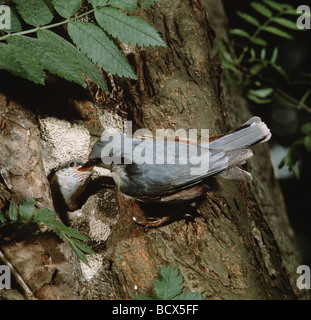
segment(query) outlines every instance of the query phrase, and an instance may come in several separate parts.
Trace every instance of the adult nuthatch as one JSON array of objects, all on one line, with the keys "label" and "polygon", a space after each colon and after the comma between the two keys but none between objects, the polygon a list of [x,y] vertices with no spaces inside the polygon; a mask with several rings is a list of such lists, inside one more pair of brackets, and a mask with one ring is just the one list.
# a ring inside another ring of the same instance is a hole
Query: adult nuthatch
[{"label": "adult nuthatch", "polygon": [[[112,172],[112,176],[119,190],[125,195],[141,202],[174,202],[189,201],[204,194],[210,177],[215,176],[220,176],[224,178],[248,182],[252,180],[251,174],[237,167],[254,155],[247,147],[270,140],[271,135],[270,131],[265,124],[259,117],[253,117],[237,129],[226,135],[218,137],[211,138],[208,145],[194,145],[189,142],[175,139],[162,141],[164,148],[159,148],[159,140],[151,139],[135,139],[123,134],[104,136],[95,143],[87,161],[81,168],[86,169],[96,166],[106,167]],[[135,153],[139,155],[139,152],[150,152],[154,161],[142,163],[135,158]],[[192,164],[191,152],[200,155],[201,161],[206,161],[210,165],[197,167]],[[159,164],[156,160],[167,159],[171,156],[176,163],[163,162]],[[132,151],[132,157],[130,160],[128,151]],[[180,151],[187,150],[186,154]],[[109,152],[110,146],[114,147]],[[122,161],[110,161],[118,159]]]},{"label": "adult nuthatch", "polygon": [[50,184],[52,192],[53,199],[55,206],[62,209],[62,210],[73,211],[77,210],[79,208],[81,201],[81,197],[87,186],[87,184],[91,176],[93,167],[89,167],[85,169],[81,166],[85,163],[78,159],[74,159],[62,164],[51,172],[48,177]]}]

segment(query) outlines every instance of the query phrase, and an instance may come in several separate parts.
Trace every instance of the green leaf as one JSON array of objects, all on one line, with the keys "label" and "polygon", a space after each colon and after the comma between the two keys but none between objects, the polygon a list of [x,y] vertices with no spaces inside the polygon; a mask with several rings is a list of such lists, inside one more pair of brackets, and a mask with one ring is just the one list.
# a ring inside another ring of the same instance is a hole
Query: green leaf
[{"label": "green leaf", "polygon": [[69,243],[74,252],[81,261],[85,263],[88,267],[90,267],[89,263],[84,253],[77,247],[76,247],[72,241],[69,241]]},{"label": "green leaf", "polygon": [[264,104],[269,103],[273,101],[272,99],[266,99],[259,97],[255,94],[254,95],[253,90],[249,90],[247,94],[247,98],[254,102],[258,104]]},{"label": "green leaf", "polygon": [[87,76],[97,85],[107,93],[107,90],[102,75],[96,66],[83,54],[73,45],[61,37],[51,31],[47,31],[39,30],[38,32],[38,36],[40,39],[48,41],[54,43],[57,47],[62,48],[61,51],[65,51],[65,54],[71,57],[71,59],[75,64],[78,71]]},{"label": "green leaf", "polygon": [[263,0],[263,2],[269,6],[274,9],[282,12],[283,11],[287,9],[291,9],[292,8],[293,10],[293,7],[287,4],[285,4],[269,0]]},{"label": "green leaf", "polygon": [[62,231],[66,233],[66,235],[70,236],[72,238],[78,239],[84,241],[89,241],[90,239],[77,230],[67,226],[64,225],[61,227]]},{"label": "green leaf", "polygon": [[49,23],[53,20],[53,16],[54,17],[49,5],[43,0],[15,0],[16,6],[17,9],[20,14],[26,23],[33,26],[38,26],[45,25]]},{"label": "green leaf", "polygon": [[274,22],[287,28],[294,30],[298,30],[296,22],[291,21],[291,20],[279,17],[275,17],[274,19],[273,17],[273,22]]},{"label": "green leaf", "polygon": [[273,26],[266,26],[261,29],[267,32],[271,33],[284,38],[291,39],[292,41],[293,37],[293,36],[284,31]]},{"label": "green leaf", "polygon": [[111,6],[127,11],[136,11],[137,9],[137,0],[110,0],[109,3]]},{"label": "green leaf", "polygon": [[16,205],[13,199],[12,199],[10,203],[9,210],[9,219],[12,221],[16,221],[18,217],[18,213]]},{"label": "green leaf", "polygon": [[251,94],[257,97],[262,98],[266,98],[274,92],[273,88],[262,88],[264,89],[260,89],[254,90],[252,89],[248,91],[252,93]]},{"label": "green leaf", "polygon": [[251,73],[254,74],[258,74],[263,68],[264,67],[263,64],[256,64],[250,68]]},{"label": "green leaf", "polygon": [[254,38],[250,38],[250,41],[254,43],[255,44],[262,46],[267,46],[268,43],[263,39],[258,37]]},{"label": "green leaf", "polygon": [[100,26],[110,34],[114,37],[127,44],[129,43],[133,45],[142,45],[149,46],[147,45],[158,46],[165,46],[165,44],[155,29],[155,28],[139,17],[135,16],[128,16],[121,11],[117,9],[108,7],[103,8],[95,11],[95,17]]},{"label": "green leaf", "polygon": [[41,209],[36,212],[33,217],[33,220],[39,223],[43,223],[49,225],[49,223],[53,223],[55,220],[57,216],[57,214],[53,211],[50,210],[46,208],[42,209]]},{"label": "green leaf", "polygon": [[251,2],[250,5],[258,12],[264,16],[268,18],[272,17],[272,11],[262,4],[257,2]]},{"label": "green leaf", "polygon": [[273,63],[275,63],[277,59],[278,55],[278,47],[275,47],[272,54],[270,62]]},{"label": "green leaf", "polygon": [[271,63],[271,65],[273,68],[274,69],[283,77],[287,80],[285,81],[289,81],[288,75],[287,75],[285,70],[280,66],[273,63]]},{"label": "green leaf", "polygon": [[45,71],[44,73],[41,66],[36,59],[26,54],[23,49],[16,45],[0,43],[0,48],[1,52],[0,57],[0,69],[5,69],[12,73],[13,75],[22,77],[33,82],[37,84],[44,84]]},{"label": "green leaf", "polygon": [[193,292],[190,292],[186,293],[182,293],[173,299],[176,300],[204,300],[202,296],[200,294]]},{"label": "green leaf", "polygon": [[55,8],[59,15],[67,19],[68,18],[69,18],[78,12],[82,5],[82,0],[65,0],[67,1],[61,0],[53,0],[52,2]]},{"label": "green leaf", "polygon": [[236,28],[237,29],[234,29],[230,30],[230,32],[231,34],[243,37],[250,39],[251,37],[245,30]]},{"label": "green leaf", "polygon": [[88,0],[89,3],[92,4],[93,8],[97,7],[98,6],[103,6],[107,5],[108,1],[109,0]]},{"label": "green leaf", "polygon": [[266,56],[266,50],[267,49],[263,48],[260,53],[260,56],[262,60],[264,60]]},{"label": "green leaf", "polygon": [[75,245],[76,246],[82,251],[89,254],[93,254],[95,253],[89,246],[82,242],[76,239],[71,239],[71,240]]},{"label": "green leaf", "polygon": [[33,214],[35,206],[35,197],[31,197],[26,199],[19,205],[19,213],[22,220],[24,220],[29,221],[31,218]]},{"label": "green leaf", "polygon": [[127,60],[123,54],[111,39],[107,36],[105,32],[95,25],[91,23],[83,22],[72,22],[68,24],[68,32],[71,38],[78,48],[83,52],[95,63],[96,63],[105,70],[117,75],[137,79],[137,78]]},{"label": "green leaf", "polygon": [[243,12],[237,11],[238,17],[239,15],[242,19],[255,26],[258,27],[260,26],[260,22],[255,18],[248,14]]},{"label": "green leaf", "polygon": [[175,298],[181,292],[182,288],[183,288],[182,283],[183,280],[181,276],[179,276],[178,271],[177,269],[171,266],[167,266],[169,267],[163,267],[160,272],[159,277],[159,281],[157,280],[154,281],[154,286],[158,299],[167,300],[169,300]]},{"label": "green leaf", "polygon": [[307,122],[309,123],[305,123],[301,128],[301,132],[305,134],[306,135],[310,135],[311,133],[311,122]]},{"label": "green leaf", "polygon": [[145,0],[142,5],[142,8],[145,9],[148,7],[149,7],[155,4],[158,0]]},{"label": "green leaf", "polygon": [[311,134],[309,135],[307,135],[304,139],[304,144],[308,151],[311,152]]},{"label": "green leaf", "polygon": [[[83,74],[80,69],[80,65],[77,63],[78,59],[72,56],[71,52],[67,50],[62,46],[59,46],[59,42],[45,40],[22,36],[16,36],[8,38],[9,43],[24,50],[25,54],[35,59],[40,63],[43,68],[48,70],[52,73],[61,77],[69,81],[75,82],[84,87],[86,87],[85,81],[83,77]],[[38,30],[38,35],[42,34],[42,31]]]}]

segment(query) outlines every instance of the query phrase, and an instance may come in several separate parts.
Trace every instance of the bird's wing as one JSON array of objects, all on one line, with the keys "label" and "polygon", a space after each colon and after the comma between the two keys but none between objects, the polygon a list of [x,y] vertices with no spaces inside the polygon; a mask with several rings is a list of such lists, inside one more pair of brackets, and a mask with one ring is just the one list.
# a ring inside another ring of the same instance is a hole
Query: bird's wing
[{"label": "bird's wing", "polygon": [[[115,171],[120,177],[119,187],[122,192],[133,197],[140,198],[154,198],[166,195],[172,194],[200,183],[205,179],[227,169],[237,165],[251,157],[253,153],[249,150],[220,151],[218,150],[208,151],[199,149],[200,157],[195,158],[198,149],[188,150],[190,155],[192,151],[194,158],[181,156],[178,152],[179,148],[183,150],[185,144],[180,145],[172,141],[165,141],[166,148],[164,154],[164,159],[171,159],[175,156],[176,160],[175,164],[166,162],[160,164],[156,162],[151,163],[137,163],[133,160],[133,164],[115,166]],[[154,149],[153,159],[163,159],[163,151]],[[148,144],[153,140],[146,140],[145,143],[146,148],[152,149]],[[193,159],[200,160],[200,163],[196,165],[192,162]],[[205,164],[208,162],[208,166]]]}]

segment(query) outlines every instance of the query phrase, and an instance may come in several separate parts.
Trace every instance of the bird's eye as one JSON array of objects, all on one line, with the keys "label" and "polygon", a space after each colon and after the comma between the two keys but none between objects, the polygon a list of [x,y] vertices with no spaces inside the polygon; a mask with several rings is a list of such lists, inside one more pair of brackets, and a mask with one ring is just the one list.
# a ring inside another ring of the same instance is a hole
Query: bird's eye
[{"label": "bird's eye", "polygon": [[70,167],[74,167],[74,162],[71,162],[70,165]]}]

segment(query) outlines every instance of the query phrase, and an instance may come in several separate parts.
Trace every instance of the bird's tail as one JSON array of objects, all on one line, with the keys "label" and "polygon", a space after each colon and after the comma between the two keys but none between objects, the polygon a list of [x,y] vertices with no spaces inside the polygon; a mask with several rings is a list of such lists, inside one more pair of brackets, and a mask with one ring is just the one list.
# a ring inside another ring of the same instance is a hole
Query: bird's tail
[{"label": "bird's tail", "polygon": [[[221,150],[226,151],[240,149],[244,149],[259,143],[262,143],[267,141],[271,138],[271,134],[269,129],[265,123],[261,121],[260,117],[253,117],[250,119],[241,126],[228,134],[209,142],[209,149],[216,150]],[[204,144],[201,145],[204,147]]]},{"label": "bird's tail", "polygon": [[263,123],[259,117],[253,117],[241,126],[228,134],[209,142],[209,149],[214,150],[222,150],[226,152],[233,153],[229,159],[227,168],[219,173],[217,175],[223,178],[247,182],[252,182],[252,176],[249,172],[245,171],[238,167],[238,165],[242,164],[254,154],[250,150],[245,149],[254,145],[268,141],[271,137],[270,131],[264,122]]}]

